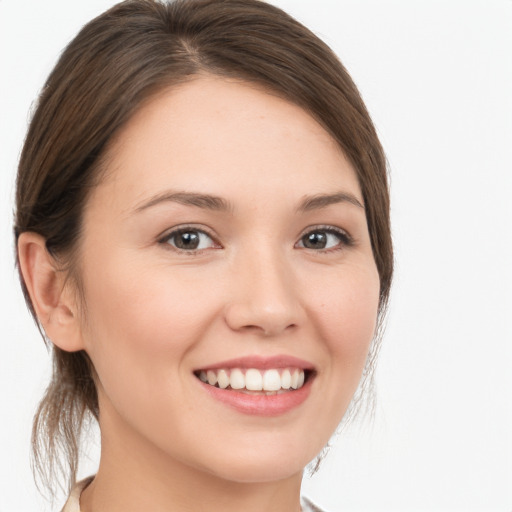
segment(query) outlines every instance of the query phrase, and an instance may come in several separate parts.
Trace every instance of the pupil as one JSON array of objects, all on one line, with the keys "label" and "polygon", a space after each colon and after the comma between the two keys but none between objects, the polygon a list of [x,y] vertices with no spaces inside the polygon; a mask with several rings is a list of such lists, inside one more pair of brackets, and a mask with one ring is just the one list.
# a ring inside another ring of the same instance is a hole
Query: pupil
[{"label": "pupil", "polygon": [[175,241],[176,246],[181,249],[196,249],[199,244],[199,237],[197,233],[193,232],[186,232],[180,234]]},{"label": "pupil", "polygon": [[305,236],[303,240],[303,243],[305,247],[313,249],[320,249],[325,248],[327,241],[326,233],[316,232],[315,233],[311,233]]}]

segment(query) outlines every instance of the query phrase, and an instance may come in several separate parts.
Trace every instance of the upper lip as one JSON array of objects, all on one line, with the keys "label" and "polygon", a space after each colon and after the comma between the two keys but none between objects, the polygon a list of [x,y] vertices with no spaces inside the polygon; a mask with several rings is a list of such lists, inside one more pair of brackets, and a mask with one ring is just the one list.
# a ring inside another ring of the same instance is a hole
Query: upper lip
[{"label": "upper lip", "polygon": [[314,370],[314,365],[309,362],[294,356],[286,355],[285,354],[267,357],[255,355],[236,358],[210,364],[197,368],[197,370],[205,370],[209,369],[213,370],[234,368],[247,369],[251,368],[265,370],[263,369],[282,368],[298,368],[306,370]]}]

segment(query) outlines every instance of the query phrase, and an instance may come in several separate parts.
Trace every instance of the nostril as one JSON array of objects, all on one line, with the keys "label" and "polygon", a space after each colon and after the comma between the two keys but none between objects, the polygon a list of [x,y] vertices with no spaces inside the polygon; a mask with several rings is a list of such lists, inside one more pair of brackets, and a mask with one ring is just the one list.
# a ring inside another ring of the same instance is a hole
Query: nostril
[{"label": "nostril", "polygon": [[238,296],[236,300],[226,306],[225,313],[225,320],[230,329],[239,332],[251,333],[265,337],[277,336],[287,331],[293,330],[300,325],[304,312],[298,300],[290,293],[282,297],[278,293],[272,294],[272,290],[263,290],[257,288],[248,290]]},{"label": "nostril", "polygon": [[258,325],[246,325],[237,330],[256,334],[265,337],[271,337],[282,334],[283,332],[292,330],[296,328],[297,324],[293,323],[284,327],[284,328],[279,325],[268,325],[268,324],[260,326]]},{"label": "nostril", "polygon": [[279,328],[274,330],[266,328],[267,329],[263,329],[263,333],[266,337],[270,337],[285,331],[293,330],[296,326],[296,324],[289,324],[288,326],[284,327],[284,329]]}]

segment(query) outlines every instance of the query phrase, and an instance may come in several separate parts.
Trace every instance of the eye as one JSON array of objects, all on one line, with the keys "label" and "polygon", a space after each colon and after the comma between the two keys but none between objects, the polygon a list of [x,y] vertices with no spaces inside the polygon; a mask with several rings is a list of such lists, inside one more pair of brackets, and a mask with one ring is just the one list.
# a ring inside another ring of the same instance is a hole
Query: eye
[{"label": "eye", "polygon": [[159,243],[168,244],[181,251],[197,251],[217,247],[219,247],[208,234],[202,230],[191,228],[183,228],[172,231],[164,236]]},{"label": "eye", "polygon": [[298,247],[307,249],[323,251],[340,249],[343,247],[352,245],[352,239],[345,231],[332,227],[324,228],[316,228],[307,232],[307,233],[302,236],[297,244]]}]

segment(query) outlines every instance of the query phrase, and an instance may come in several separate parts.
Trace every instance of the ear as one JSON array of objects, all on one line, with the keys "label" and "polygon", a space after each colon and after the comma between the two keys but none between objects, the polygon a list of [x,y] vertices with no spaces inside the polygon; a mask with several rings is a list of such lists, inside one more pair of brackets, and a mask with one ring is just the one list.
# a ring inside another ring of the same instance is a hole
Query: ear
[{"label": "ear", "polygon": [[54,257],[46,249],[45,239],[36,233],[25,232],[19,235],[18,246],[18,254],[20,269],[38,319],[46,334],[53,343],[64,351],[72,352],[84,349],[81,333],[80,322],[76,297],[70,282],[66,280],[67,273],[59,269]]}]

